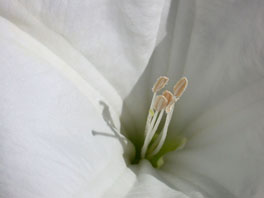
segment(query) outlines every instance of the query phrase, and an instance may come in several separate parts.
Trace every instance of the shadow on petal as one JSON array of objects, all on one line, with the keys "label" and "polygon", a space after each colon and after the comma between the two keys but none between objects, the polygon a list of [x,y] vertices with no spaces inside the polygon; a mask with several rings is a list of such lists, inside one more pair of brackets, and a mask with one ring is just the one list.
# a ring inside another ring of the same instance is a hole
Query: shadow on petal
[{"label": "shadow on petal", "polygon": [[102,136],[110,138],[113,138],[119,141],[124,151],[123,156],[127,166],[134,157],[133,151],[132,153],[131,150],[133,150],[133,147],[129,141],[124,137],[121,134],[115,125],[110,112],[109,107],[104,101],[99,101],[99,104],[103,107],[102,112],[102,116],[105,122],[112,132],[112,134],[106,133],[108,132],[102,132],[94,130],[91,131],[91,132],[93,136]]}]

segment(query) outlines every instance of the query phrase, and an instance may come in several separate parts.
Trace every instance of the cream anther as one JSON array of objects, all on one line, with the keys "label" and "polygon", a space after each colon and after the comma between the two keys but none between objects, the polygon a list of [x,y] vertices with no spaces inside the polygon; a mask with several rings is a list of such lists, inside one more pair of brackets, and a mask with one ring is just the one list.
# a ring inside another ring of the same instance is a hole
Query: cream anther
[{"label": "cream anther", "polygon": [[166,113],[167,113],[171,112],[174,107],[174,104],[177,102],[178,98],[177,100],[174,96],[174,98],[172,98],[171,102],[167,105],[166,109]]},{"label": "cream anther", "polygon": [[162,95],[158,95],[160,96],[157,96],[154,104],[154,110],[159,111],[160,111],[166,107],[168,103],[168,102],[167,98]]},{"label": "cream anther", "polygon": [[169,78],[165,76],[162,76],[158,78],[152,89],[153,92],[155,93],[159,91],[160,90],[165,87],[169,80]]},{"label": "cream anther", "polygon": [[173,95],[170,91],[166,90],[161,94],[168,100],[168,104],[170,104],[170,103],[173,99],[174,96]]},{"label": "cream anther", "polygon": [[181,96],[185,90],[188,84],[188,81],[186,77],[182,77],[175,85],[173,88],[174,92],[174,95],[177,97],[175,98],[180,98]]}]

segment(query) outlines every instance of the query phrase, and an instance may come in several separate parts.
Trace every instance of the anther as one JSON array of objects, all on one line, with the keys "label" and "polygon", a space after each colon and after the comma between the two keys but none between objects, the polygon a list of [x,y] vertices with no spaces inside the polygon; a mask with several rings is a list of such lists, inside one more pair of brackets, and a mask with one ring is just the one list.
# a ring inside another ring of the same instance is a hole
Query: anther
[{"label": "anther", "polygon": [[185,90],[188,84],[188,81],[186,77],[182,77],[175,85],[173,88],[175,97],[178,98],[180,98],[183,93]]},{"label": "anther", "polygon": [[160,96],[157,96],[154,104],[154,110],[159,111],[160,111],[166,107],[168,103],[168,101],[166,97],[162,95],[158,95]]},{"label": "anther", "polygon": [[160,90],[165,87],[169,80],[169,78],[165,76],[162,76],[158,78],[152,89],[153,92],[155,93],[159,91]]},{"label": "anther", "polygon": [[161,94],[168,100],[168,104],[170,104],[170,103],[173,99],[173,95],[170,91],[166,90]]},{"label": "anther", "polygon": [[174,109],[174,104],[176,103],[178,99],[176,99],[175,97],[171,99],[173,100],[170,101],[170,104],[169,102],[166,108],[166,112],[167,114],[172,111],[173,107]]}]

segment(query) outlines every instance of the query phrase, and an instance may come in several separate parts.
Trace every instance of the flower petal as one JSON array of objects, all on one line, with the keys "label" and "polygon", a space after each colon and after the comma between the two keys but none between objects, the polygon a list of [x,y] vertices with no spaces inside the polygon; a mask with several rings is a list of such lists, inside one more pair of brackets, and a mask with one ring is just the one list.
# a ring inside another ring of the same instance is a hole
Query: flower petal
[{"label": "flower petal", "polygon": [[263,130],[264,126],[263,122],[264,116],[264,94],[263,90],[264,84],[264,80],[260,80],[224,101],[216,107],[211,109],[202,115],[194,122],[185,129],[182,133],[186,135],[189,139],[187,146],[181,151],[177,153],[172,153],[167,156],[164,171],[169,180],[173,180],[173,175],[182,178],[194,184],[193,188],[200,189],[205,195],[217,197],[258,197],[263,194],[264,180],[264,139]]},{"label": "flower petal", "polygon": [[[121,101],[114,92],[106,98],[105,93],[108,89],[113,90],[91,66],[88,62],[86,64],[91,80],[95,79],[101,80],[99,84],[93,81],[89,83],[76,73],[72,68],[41,44],[2,18],[0,18],[0,71],[0,87],[1,91],[0,104],[1,119],[0,128],[0,152],[1,160],[0,171],[1,175],[0,179],[1,187],[0,197],[16,197],[23,198],[48,197],[101,197],[106,190],[112,186],[114,181],[124,173],[128,171],[125,160],[133,155],[133,149],[125,137],[119,134],[118,112],[113,111],[111,100],[116,98],[115,102]],[[133,177],[127,181],[133,184]]]},{"label": "flower petal", "polygon": [[[249,2],[237,0],[230,1],[202,0],[200,1],[172,1],[168,19],[161,27],[167,31],[167,35],[160,43],[154,52],[149,65],[129,96],[125,100],[126,104],[130,105],[130,114],[134,115],[134,120],[141,132],[145,124],[142,120],[142,109],[133,108],[131,104],[136,101],[145,100],[148,94],[140,95],[143,84],[151,85],[159,75],[168,75],[171,81],[175,81],[184,75],[189,79],[189,86],[181,99],[175,106],[175,112],[167,138],[172,139],[180,135],[187,136],[189,140],[186,148],[179,152],[175,152],[165,158],[164,176],[171,185],[186,192],[190,192],[195,189],[210,197],[262,197],[264,187],[263,130],[264,94],[263,90],[264,62],[264,42],[263,38],[264,26],[263,2],[255,0]],[[145,113],[148,105],[145,102]]]},{"label": "flower petal", "polygon": [[167,185],[156,171],[151,165],[148,161],[145,160],[140,162],[140,164],[135,166],[131,166],[131,168],[137,175],[137,179],[133,186],[131,188],[129,192],[120,196],[119,191],[123,189],[119,187],[125,182],[125,178],[117,182],[120,190],[115,193],[113,192],[108,193],[106,197],[116,197],[137,198],[158,198],[162,197],[169,198],[171,197],[176,198],[203,198],[200,193],[194,192],[187,195],[179,191],[174,189]]},{"label": "flower petal", "polygon": [[127,1],[117,0],[100,0],[78,1],[80,2],[54,0],[46,1],[36,0],[16,1],[7,1],[3,0],[0,4],[0,9],[1,15],[11,21],[22,29],[42,42],[56,54],[65,60],[72,62],[72,55],[68,48],[65,48],[66,43],[77,50],[87,59],[95,65],[97,70],[114,86],[121,96],[126,96],[129,92],[146,66],[150,56],[155,46],[157,34],[164,2],[160,0],[131,0]]},{"label": "flower petal", "polygon": [[[264,70],[263,48],[264,42],[262,35],[264,31],[263,21],[264,17],[263,10],[264,6],[263,2],[255,1],[248,3],[241,1],[205,1],[191,2],[184,1],[173,4],[179,12],[170,14],[168,28],[172,30],[154,55],[150,65],[154,72],[168,72],[169,77],[173,75],[177,77],[182,74],[188,78],[189,86],[185,94],[176,106],[174,117],[168,139],[180,135],[185,135],[189,140],[185,149],[178,153],[173,153],[166,158],[164,170],[169,182],[175,181],[175,188],[179,186],[176,176],[184,181],[181,189],[185,192],[191,189],[199,189],[205,196],[214,197],[258,197],[263,194],[264,182],[264,164],[263,151],[264,139],[263,134],[264,102],[263,82]],[[166,59],[168,68],[161,68],[157,66]],[[169,55],[164,54],[164,50],[170,51]],[[187,188],[185,183],[190,183],[190,187]]]}]

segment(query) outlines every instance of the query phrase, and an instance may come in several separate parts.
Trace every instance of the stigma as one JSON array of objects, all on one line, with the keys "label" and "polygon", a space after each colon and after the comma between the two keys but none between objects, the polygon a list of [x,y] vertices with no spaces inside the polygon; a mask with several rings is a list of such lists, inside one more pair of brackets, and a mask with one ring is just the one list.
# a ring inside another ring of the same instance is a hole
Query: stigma
[{"label": "stigma", "polygon": [[[169,78],[165,76],[160,76],[154,84],[152,89],[153,95],[150,107],[147,118],[145,129],[145,136],[144,143],[141,149],[141,159],[148,158],[152,157],[158,154],[164,144],[173,113],[175,104],[180,98],[184,92],[188,85],[188,81],[186,77],[182,77],[174,86],[172,91],[166,90],[159,94],[163,88],[168,84]],[[161,122],[163,117],[165,117],[165,122]],[[161,127],[161,131],[157,130]]]}]

